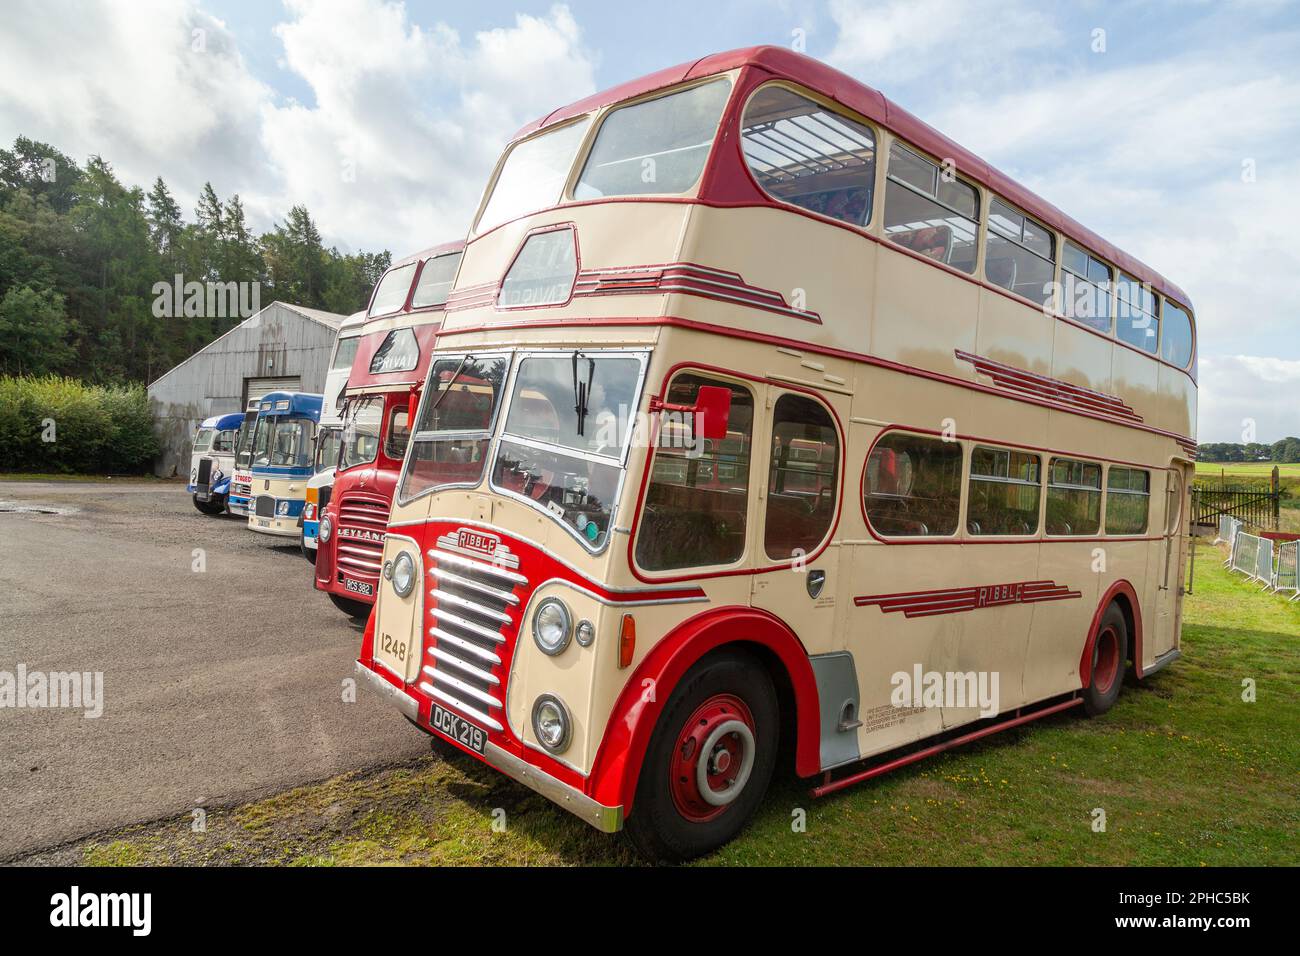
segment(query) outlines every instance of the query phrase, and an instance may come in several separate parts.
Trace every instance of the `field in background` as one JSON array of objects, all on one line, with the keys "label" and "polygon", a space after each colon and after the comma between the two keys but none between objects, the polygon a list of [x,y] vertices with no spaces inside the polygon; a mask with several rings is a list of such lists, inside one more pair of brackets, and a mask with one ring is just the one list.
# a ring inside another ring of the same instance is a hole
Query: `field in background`
[{"label": "field in background", "polygon": [[[967,865],[1300,865],[1300,735],[1300,602],[1289,604],[1222,570],[1220,549],[1200,544],[1194,594],[1187,599],[1182,660],[1140,685],[1128,685],[1115,708],[1103,718],[1089,721],[1077,711],[1018,728],[825,799],[812,801],[796,780],[774,784],[753,827],[702,865],[826,864]],[[623,838],[605,838],[543,799],[468,758],[431,756],[381,772],[350,774],[238,807],[210,809],[205,833],[193,833],[190,814],[93,838],[29,861],[113,864],[422,864],[628,864],[636,861]],[[1257,702],[1242,701],[1244,679],[1255,682]],[[1105,833],[1091,828],[1098,808],[1107,816]],[[806,814],[805,832],[791,827]],[[394,733],[405,730],[394,713]]]},{"label": "field in background", "polygon": [[1300,463],[1246,462],[1211,462],[1197,461],[1196,466],[1196,477],[1201,478],[1217,477],[1222,473],[1229,478],[1239,477],[1267,479],[1271,474],[1273,467],[1278,467],[1280,478],[1300,479]]}]

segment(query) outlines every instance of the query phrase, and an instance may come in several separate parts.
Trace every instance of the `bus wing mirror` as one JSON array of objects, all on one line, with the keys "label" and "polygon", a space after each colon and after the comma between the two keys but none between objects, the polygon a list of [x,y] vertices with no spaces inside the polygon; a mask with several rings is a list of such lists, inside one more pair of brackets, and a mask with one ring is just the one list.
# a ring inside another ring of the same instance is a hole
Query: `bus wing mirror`
[{"label": "bus wing mirror", "polygon": [[696,433],[707,440],[718,441],[725,439],[728,430],[732,393],[729,387],[701,385],[698,390],[696,403],[693,410],[696,420]]}]

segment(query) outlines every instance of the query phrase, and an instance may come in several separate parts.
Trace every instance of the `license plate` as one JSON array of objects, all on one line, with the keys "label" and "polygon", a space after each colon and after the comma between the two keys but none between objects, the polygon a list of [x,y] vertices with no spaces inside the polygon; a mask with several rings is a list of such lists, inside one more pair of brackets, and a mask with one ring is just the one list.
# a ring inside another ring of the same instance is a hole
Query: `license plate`
[{"label": "license plate", "polygon": [[271,521],[267,519],[256,519],[258,528],[259,527],[267,528],[271,527]]},{"label": "license plate", "polygon": [[351,592],[369,596],[374,596],[374,586],[368,583],[357,581],[344,576],[343,583],[345,589]]},{"label": "license plate", "polygon": [[442,708],[439,704],[433,703],[430,724],[433,729],[479,754],[483,756],[487,737],[486,732],[467,720]]}]

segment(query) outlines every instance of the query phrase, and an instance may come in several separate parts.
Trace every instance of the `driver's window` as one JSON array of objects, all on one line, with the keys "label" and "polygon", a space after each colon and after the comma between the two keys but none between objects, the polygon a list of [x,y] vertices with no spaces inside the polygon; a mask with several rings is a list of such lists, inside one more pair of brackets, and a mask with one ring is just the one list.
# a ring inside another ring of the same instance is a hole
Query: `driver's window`
[{"label": "driver's window", "polygon": [[867,462],[863,485],[866,518],[872,529],[881,536],[952,536],[958,528],[961,497],[963,452],[960,442],[891,431],[877,442]]},{"label": "driver's window", "polygon": [[754,402],[750,391],[742,386],[688,373],[674,379],[664,400],[675,405],[694,406],[702,385],[726,386],[732,393],[727,437],[715,442],[695,435],[692,422],[677,413],[665,413],[661,420],[637,537],[636,564],[650,571],[725,565],[741,560],[745,547]]},{"label": "driver's window", "polygon": [[222,431],[216,437],[213,448],[214,452],[228,454],[232,453],[234,449],[236,431]]}]

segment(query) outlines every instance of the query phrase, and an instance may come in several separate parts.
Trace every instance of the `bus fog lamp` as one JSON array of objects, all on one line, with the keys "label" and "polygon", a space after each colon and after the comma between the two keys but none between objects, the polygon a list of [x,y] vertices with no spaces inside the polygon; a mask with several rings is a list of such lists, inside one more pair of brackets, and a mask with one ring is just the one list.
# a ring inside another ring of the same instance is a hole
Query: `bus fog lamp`
[{"label": "bus fog lamp", "polygon": [[562,753],[569,745],[572,731],[569,713],[563,702],[553,695],[545,694],[536,699],[532,711],[532,725],[535,736],[544,748],[553,753]]}]

